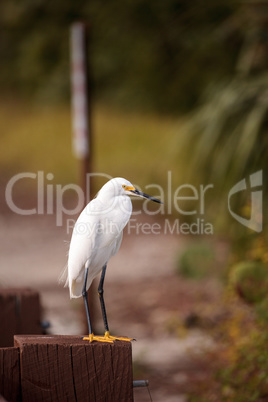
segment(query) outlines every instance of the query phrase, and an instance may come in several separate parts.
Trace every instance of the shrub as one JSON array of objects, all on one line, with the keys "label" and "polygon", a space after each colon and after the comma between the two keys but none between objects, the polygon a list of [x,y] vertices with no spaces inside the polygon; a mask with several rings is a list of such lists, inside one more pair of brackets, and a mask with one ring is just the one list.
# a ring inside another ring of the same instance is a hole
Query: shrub
[{"label": "shrub", "polygon": [[266,265],[262,263],[258,262],[250,261],[246,261],[235,265],[231,271],[230,278],[230,283],[234,288],[238,294],[245,302],[250,303],[259,303],[264,300],[267,295],[268,287],[268,269]]},{"label": "shrub", "polygon": [[214,254],[213,249],[208,244],[200,243],[190,245],[179,257],[177,264],[177,272],[181,275],[187,278],[196,279],[201,279],[207,277],[212,271],[212,265]]}]

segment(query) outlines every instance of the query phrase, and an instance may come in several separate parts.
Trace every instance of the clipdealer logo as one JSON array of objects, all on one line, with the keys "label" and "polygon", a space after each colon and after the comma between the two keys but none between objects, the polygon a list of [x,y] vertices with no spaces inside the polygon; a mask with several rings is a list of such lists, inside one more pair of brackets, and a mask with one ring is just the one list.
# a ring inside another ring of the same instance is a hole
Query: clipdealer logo
[{"label": "clipdealer logo", "polygon": [[234,185],[229,192],[228,197],[228,209],[233,218],[241,224],[250,229],[256,232],[261,233],[263,226],[263,191],[260,189],[263,183],[263,174],[262,170],[261,170],[254,173],[249,176],[249,188],[251,191],[250,214],[250,218],[247,219],[239,215],[232,210],[230,204],[231,197],[239,192],[248,190],[247,182],[245,178]]},{"label": "clipdealer logo", "polygon": [[[74,226],[75,220],[73,217],[78,214],[89,200],[89,195],[91,191],[92,180],[96,178],[106,182],[113,177],[104,173],[95,173],[87,174],[87,178],[86,195],[83,191],[82,188],[75,184],[71,183],[66,185],[56,184],[52,173],[46,173],[41,170],[36,173],[30,172],[23,172],[11,177],[6,186],[5,195],[6,202],[11,211],[20,215],[54,215],[56,220],[56,226],[61,226],[66,225],[67,233],[71,232]],[[205,220],[206,200],[207,193],[213,188],[213,184],[195,186],[188,184],[182,184],[175,188],[172,178],[172,172],[168,170],[165,186],[163,187],[156,183],[152,183],[145,185],[144,190],[156,196],[164,203],[154,206],[147,200],[142,200],[136,203],[128,229],[133,232],[133,224],[137,233],[143,233],[148,234],[148,226],[150,226],[155,234],[159,232],[159,227],[163,227],[158,223],[152,227],[147,223],[143,223],[141,228],[139,221],[132,218],[142,214],[153,216],[157,215],[170,216],[163,221],[165,222],[162,233],[180,234],[213,234],[213,225]],[[14,196],[18,183],[22,184],[29,179],[36,190],[36,206],[28,209],[20,206],[20,202]],[[78,200],[73,208],[67,208],[65,201],[70,194],[72,191],[72,198]],[[191,223],[184,222],[183,219],[174,219],[175,215],[182,216],[192,216]],[[91,228],[84,225],[80,229],[90,233]],[[105,228],[109,231],[115,229],[105,224]],[[108,205],[106,213],[108,213],[112,205]],[[134,186],[139,190],[141,190],[138,185]]]},{"label": "clipdealer logo", "polygon": [[[214,184],[194,186],[190,184],[182,184],[175,188],[172,179],[172,172],[168,170],[165,188],[153,183],[146,185],[144,189],[158,197],[164,204],[159,204],[157,208],[151,208],[149,203],[145,200],[137,204],[127,227],[127,233],[158,234],[162,233],[192,235],[214,235],[214,225],[206,220],[206,210],[207,194],[213,190]],[[85,203],[89,199],[91,179],[98,177],[109,181],[112,177],[104,173],[93,173],[87,175],[87,194],[76,184],[68,184],[64,186],[53,183],[55,176],[51,173],[46,173],[41,170],[36,173],[30,172],[20,173],[14,176],[8,181],[5,192],[6,203],[12,212],[21,215],[31,215],[35,214],[42,215],[55,215],[56,226],[66,225],[67,234],[72,231],[76,220],[72,218],[81,211]],[[230,215],[240,224],[256,232],[261,232],[263,227],[263,193],[262,189],[263,179],[263,172],[260,170],[250,175],[248,181],[244,178],[234,185],[228,193],[226,202]],[[37,202],[36,207],[29,209],[21,208],[13,198],[13,192],[18,182],[30,179],[36,185]],[[242,196],[244,192],[250,191],[250,217],[246,218],[240,215],[231,208],[231,198],[237,194]],[[142,213],[149,215],[159,215],[170,216],[161,222],[140,223],[135,217]],[[77,204],[72,208],[67,208],[64,201],[67,197],[66,193],[71,191],[77,200]],[[190,224],[183,219],[173,219],[175,215],[191,217]],[[92,229],[87,227],[87,232]]]}]

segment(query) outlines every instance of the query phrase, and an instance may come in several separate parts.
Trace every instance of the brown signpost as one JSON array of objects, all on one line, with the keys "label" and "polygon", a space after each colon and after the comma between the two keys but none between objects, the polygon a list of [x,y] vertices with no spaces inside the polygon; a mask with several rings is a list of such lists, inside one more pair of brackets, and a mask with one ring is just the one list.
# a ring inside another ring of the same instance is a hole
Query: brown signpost
[{"label": "brown signpost", "polygon": [[[72,114],[73,140],[73,152],[79,163],[80,177],[80,185],[84,194],[84,206],[92,199],[92,191],[91,186],[88,186],[87,174],[92,171],[92,132],[91,115],[90,72],[90,65],[88,52],[89,34],[87,25],[83,22],[76,22],[71,25],[70,33],[71,75],[71,92]],[[94,283],[87,293],[92,315],[92,323],[94,326],[94,312],[95,298],[92,290],[94,286]]]},{"label": "brown signpost", "polygon": [[88,31],[85,23],[77,22],[71,25],[71,72],[72,106],[73,145],[73,151],[80,164],[80,185],[83,190],[85,197],[85,202],[90,194],[87,194],[86,182],[86,174],[92,170],[91,161],[91,156],[92,152],[91,147],[92,135],[91,131],[90,94],[89,60],[88,55]]}]

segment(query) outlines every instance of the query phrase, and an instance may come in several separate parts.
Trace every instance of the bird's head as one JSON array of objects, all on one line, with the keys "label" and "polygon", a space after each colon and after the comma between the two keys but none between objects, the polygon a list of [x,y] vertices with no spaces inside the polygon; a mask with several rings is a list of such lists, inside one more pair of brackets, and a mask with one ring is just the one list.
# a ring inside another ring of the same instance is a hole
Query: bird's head
[{"label": "bird's head", "polygon": [[121,178],[117,178],[112,180],[116,180],[121,188],[121,194],[125,194],[131,196],[136,196],[147,199],[151,200],[158,203],[163,203],[158,199],[156,198],[146,194],[136,188],[130,182],[125,179]]},{"label": "bird's head", "polygon": [[151,200],[158,203],[162,203],[160,200],[144,193],[141,191],[135,188],[132,183],[127,180],[123,178],[118,177],[110,180],[102,187],[98,194],[98,197],[108,200],[121,195],[136,196]]}]

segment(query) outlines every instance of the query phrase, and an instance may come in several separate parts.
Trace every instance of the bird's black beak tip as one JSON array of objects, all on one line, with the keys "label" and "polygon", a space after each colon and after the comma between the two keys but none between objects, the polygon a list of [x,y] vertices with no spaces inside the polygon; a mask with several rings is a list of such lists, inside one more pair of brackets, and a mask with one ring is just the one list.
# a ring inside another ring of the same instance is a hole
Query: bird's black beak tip
[{"label": "bird's black beak tip", "polygon": [[146,194],[136,189],[135,190],[131,190],[132,193],[140,196],[146,199],[148,199],[157,203],[163,204],[163,202],[156,198]]},{"label": "bird's black beak tip", "polygon": [[151,200],[157,203],[164,204],[163,202],[158,199],[153,199]]}]

